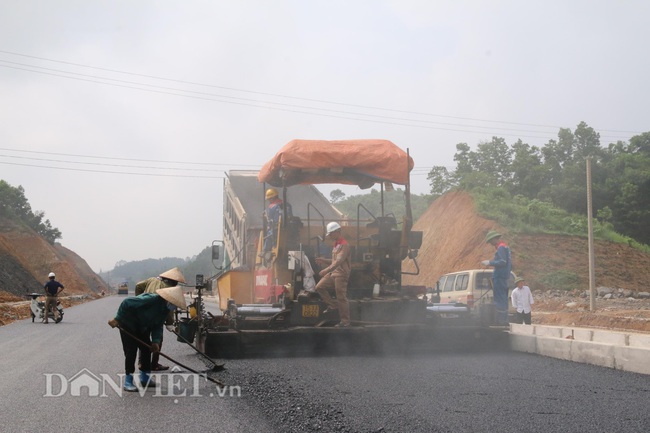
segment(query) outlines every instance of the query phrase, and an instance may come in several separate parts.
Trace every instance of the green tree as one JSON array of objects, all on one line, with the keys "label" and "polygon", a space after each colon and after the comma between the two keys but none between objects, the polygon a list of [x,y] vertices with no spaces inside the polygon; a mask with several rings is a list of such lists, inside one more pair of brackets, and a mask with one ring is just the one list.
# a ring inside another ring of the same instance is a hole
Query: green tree
[{"label": "green tree", "polygon": [[453,175],[453,173],[449,173],[446,167],[442,166],[434,166],[428,174],[427,179],[429,182],[431,188],[430,190],[431,194],[437,197],[443,194],[448,191],[452,188],[457,185],[456,181]]},{"label": "green tree", "polygon": [[477,147],[477,151],[473,156],[473,162],[476,170],[490,175],[492,182],[487,186],[494,186],[498,187],[506,185],[512,177],[512,150],[507,144],[503,138],[496,137],[492,137],[492,141],[480,143]]},{"label": "green tree", "polygon": [[563,178],[563,171],[565,167],[573,161],[573,151],[574,137],[572,132],[566,128],[561,128],[558,134],[558,140],[551,140],[541,149],[543,157],[543,162],[545,167],[548,171],[550,177],[549,181],[551,185],[558,182]]},{"label": "green tree", "polygon": [[[587,210],[586,159],[591,158],[593,207],[595,211],[603,210],[600,214],[603,224],[611,224],[615,229],[644,243],[650,244],[650,230],[646,222],[650,217],[650,132],[631,137],[629,144],[619,141],[604,148],[600,142],[600,135],[584,122],[580,122],[573,132],[568,128],[560,128],[557,137],[539,148],[518,140],[509,147],[503,138],[492,137],[491,141],[479,143],[474,152],[467,143],[457,143],[454,158],[456,169],[451,171],[436,166],[431,169],[428,177],[432,194],[439,195],[453,186],[470,191],[479,191],[490,196],[490,200],[499,200],[496,189],[503,188],[507,196],[525,198],[534,202],[527,210],[534,219],[541,220],[540,209],[546,209],[538,203],[549,203],[572,214],[586,215]],[[563,223],[578,230],[583,220],[565,219]],[[504,209],[502,214],[508,214],[508,210]]]},{"label": "green tree", "polygon": [[640,154],[650,156],[650,132],[646,132],[640,135],[635,136],[630,139],[629,151],[633,154]]},{"label": "green tree", "polygon": [[539,148],[522,142],[520,138],[512,147],[513,158],[510,169],[512,173],[512,177],[508,184],[508,189],[512,195],[521,195],[532,198],[537,196],[542,188],[548,181],[546,171],[543,166],[541,153]]},{"label": "green tree", "polygon": [[345,199],[345,194],[342,190],[338,189],[336,189],[330,192],[330,199],[331,203],[336,203],[340,202],[344,197]]},{"label": "green tree", "polygon": [[472,164],[471,157],[472,152],[470,146],[466,143],[459,143],[455,146],[457,151],[454,156],[454,161],[456,162],[457,166],[455,171],[459,177],[463,177],[463,176],[471,173],[474,169]]},{"label": "green tree", "polygon": [[60,239],[62,235],[60,231],[52,226],[49,220],[44,220],[44,211],[32,211],[31,207],[25,195],[25,192],[22,186],[13,187],[3,180],[0,180],[0,215],[16,220],[20,221],[42,236],[51,244]]},{"label": "green tree", "polygon": [[615,145],[608,148],[613,151],[613,156],[607,159],[603,168],[605,179],[601,182],[602,188],[603,201],[611,210],[612,216],[610,220],[615,229],[634,238],[643,243],[650,244],[650,230],[646,222],[650,219],[650,146],[645,145],[650,142],[650,133],[645,133],[640,136],[633,137],[628,146]]}]

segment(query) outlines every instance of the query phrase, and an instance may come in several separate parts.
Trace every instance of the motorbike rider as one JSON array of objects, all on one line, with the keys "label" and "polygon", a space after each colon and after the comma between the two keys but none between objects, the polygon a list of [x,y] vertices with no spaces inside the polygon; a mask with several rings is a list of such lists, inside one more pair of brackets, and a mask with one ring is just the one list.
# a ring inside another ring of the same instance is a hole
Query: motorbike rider
[{"label": "motorbike rider", "polygon": [[57,302],[59,293],[64,290],[64,286],[59,282],[55,280],[56,276],[54,272],[50,272],[48,275],[49,280],[45,283],[44,288],[46,295],[46,299],[45,304],[44,319],[43,323],[48,323],[49,314],[50,308],[52,309],[55,323],[59,323],[59,313],[57,308]]}]

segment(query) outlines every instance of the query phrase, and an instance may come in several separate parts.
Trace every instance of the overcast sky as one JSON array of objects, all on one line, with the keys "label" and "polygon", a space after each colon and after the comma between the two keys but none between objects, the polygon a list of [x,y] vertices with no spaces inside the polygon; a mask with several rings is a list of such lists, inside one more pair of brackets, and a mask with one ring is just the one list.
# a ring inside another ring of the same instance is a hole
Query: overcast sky
[{"label": "overcast sky", "polygon": [[258,169],[291,139],[332,139],[383,138],[409,150],[416,166],[412,174],[413,193],[427,193],[426,173],[434,165],[452,166],[456,143],[464,142],[473,147],[498,135],[511,144],[519,138],[532,145],[542,145],[556,137],[560,127],[574,129],[582,120],[599,132],[603,146],[649,130],[650,67],[649,1],[541,1],[277,0],[187,1],[157,0],[0,0],[0,178],[15,186],[22,185],[33,210],[41,210],[63,234],[61,243],[83,257],[95,271],[112,269],[118,260],[193,256],[222,236],[222,197],[224,172],[233,169]]}]

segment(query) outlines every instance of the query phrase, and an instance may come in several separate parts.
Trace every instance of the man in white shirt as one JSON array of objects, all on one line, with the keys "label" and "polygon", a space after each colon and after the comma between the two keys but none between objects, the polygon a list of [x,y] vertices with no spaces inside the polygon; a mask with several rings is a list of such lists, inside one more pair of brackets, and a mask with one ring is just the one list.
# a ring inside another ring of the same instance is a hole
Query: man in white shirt
[{"label": "man in white shirt", "polygon": [[519,324],[523,323],[530,325],[531,323],[531,305],[535,303],[529,287],[524,285],[525,279],[519,276],[515,281],[516,286],[511,295],[512,303],[517,312],[515,321]]}]

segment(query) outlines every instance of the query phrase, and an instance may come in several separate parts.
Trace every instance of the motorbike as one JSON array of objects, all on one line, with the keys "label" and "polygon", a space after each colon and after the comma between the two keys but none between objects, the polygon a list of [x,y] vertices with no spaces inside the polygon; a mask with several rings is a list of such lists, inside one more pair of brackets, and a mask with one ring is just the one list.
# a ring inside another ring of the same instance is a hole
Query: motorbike
[{"label": "motorbike", "polygon": [[[33,323],[37,317],[41,321],[43,321],[45,316],[44,317],[45,302],[37,299],[44,295],[37,293],[30,293],[25,295],[26,296],[31,297],[30,312]],[[54,315],[53,311],[48,311],[48,317],[55,321],[55,323],[59,323],[63,319],[64,312],[59,299],[57,299],[56,306],[58,313],[58,318],[54,320]]]}]

